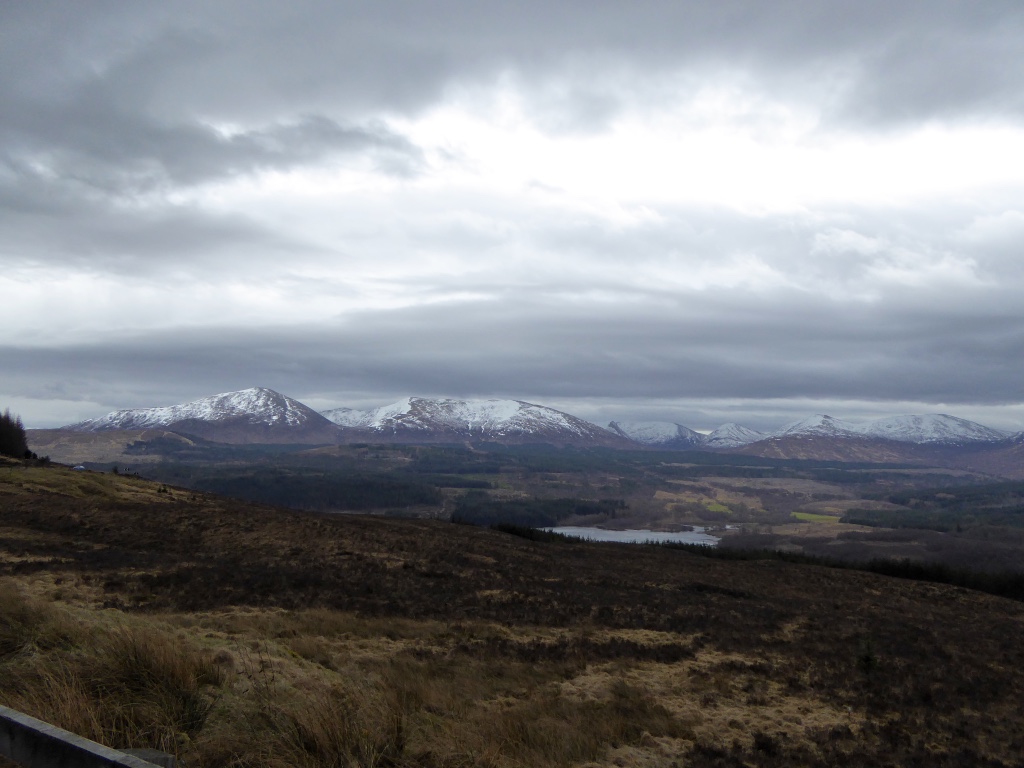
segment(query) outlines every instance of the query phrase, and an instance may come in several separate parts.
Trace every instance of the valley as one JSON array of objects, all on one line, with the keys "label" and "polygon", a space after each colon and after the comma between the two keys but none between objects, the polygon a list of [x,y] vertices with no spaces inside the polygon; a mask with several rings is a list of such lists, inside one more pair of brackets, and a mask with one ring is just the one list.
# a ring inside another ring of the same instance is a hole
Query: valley
[{"label": "valley", "polygon": [[[902,464],[793,459],[695,451],[624,450],[487,443],[433,444],[359,443],[313,447],[298,445],[230,445],[160,430],[84,433],[29,431],[33,449],[104,473],[113,469],[173,485],[308,511],[451,520],[487,525],[502,524],[533,526],[577,525],[619,529],[681,530],[693,525],[710,526],[726,547],[766,548],[862,563],[878,556],[998,571],[1021,570],[1024,562],[1024,508],[1016,499],[1021,483],[965,470]],[[936,505],[959,494],[965,499],[958,505]]]}]

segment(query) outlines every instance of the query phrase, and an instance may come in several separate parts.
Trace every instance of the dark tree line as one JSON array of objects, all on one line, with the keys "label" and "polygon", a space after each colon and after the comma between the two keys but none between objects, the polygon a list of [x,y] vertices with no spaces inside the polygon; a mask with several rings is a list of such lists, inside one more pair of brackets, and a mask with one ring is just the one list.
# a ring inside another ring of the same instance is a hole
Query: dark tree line
[{"label": "dark tree line", "polygon": [[562,520],[572,516],[604,515],[614,518],[619,510],[627,509],[624,500],[613,499],[587,500],[568,498],[546,499],[531,498],[527,499],[494,499],[484,492],[471,490],[459,499],[452,514],[451,522],[484,526],[504,526],[537,528],[557,526]]},{"label": "dark tree line", "polygon": [[0,417],[0,455],[16,458],[23,458],[30,457],[31,453],[28,448],[25,429],[20,417],[12,415],[7,408]]},{"label": "dark tree line", "polygon": [[369,475],[321,472],[294,472],[264,468],[249,471],[201,477],[186,483],[189,487],[258,502],[309,510],[363,510],[407,507],[415,505],[440,505],[443,500],[442,493],[435,486],[413,480],[383,474]]}]

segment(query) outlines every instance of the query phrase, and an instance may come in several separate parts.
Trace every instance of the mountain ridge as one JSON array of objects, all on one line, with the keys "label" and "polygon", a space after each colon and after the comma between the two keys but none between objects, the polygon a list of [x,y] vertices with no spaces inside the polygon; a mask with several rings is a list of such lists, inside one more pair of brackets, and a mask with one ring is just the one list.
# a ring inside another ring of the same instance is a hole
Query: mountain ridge
[{"label": "mountain ridge", "polygon": [[381,437],[399,438],[408,437],[452,438],[520,442],[538,440],[566,444],[587,444],[624,447],[622,438],[578,417],[541,405],[510,399],[482,399],[468,400],[407,397],[394,403],[365,411],[344,408],[327,410],[324,415],[342,428]]},{"label": "mountain ridge", "polygon": [[[612,422],[623,434],[647,445],[663,447],[673,439],[671,435],[659,441],[652,436],[667,435],[677,427],[698,436],[692,440],[695,446],[707,448],[737,448],[765,441],[775,441],[791,437],[882,440],[900,443],[960,445],[976,443],[995,443],[1012,439],[1015,435],[947,414],[928,414],[885,417],[861,423],[842,420],[825,414],[816,414],[787,424],[772,432],[761,433],[734,423],[723,425],[708,435],[703,435],[673,422]],[[630,433],[629,426],[641,425],[644,431],[637,429],[637,437]],[[1024,433],[1016,433],[1018,437],[1024,438]]]},{"label": "mountain ridge", "polygon": [[334,443],[365,439],[408,441],[476,440],[513,443],[546,442],[561,445],[756,452],[763,449],[769,455],[820,453],[824,458],[849,454],[853,444],[861,444],[853,453],[870,453],[874,445],[881,456],[899,455],[902,446],[964,447],[996,446],[1016,440],[1024,443],[1024,433],[1010,434],[948,414],[903,415],[853,423],[820,413],[788,424],[767,434],[730,422],[705,435],[673,421],[612,421],[604,428],[573,415],[545,406],[514,399],[470,399],[407,397],[381,407],[364,410],[336,408],[318,412],[299,401],[270,389],[258,387],[219,394],[177,405],[142,409],[124,409],[66,426],[62,430],[84,432],[161,428],[228,443]]}]

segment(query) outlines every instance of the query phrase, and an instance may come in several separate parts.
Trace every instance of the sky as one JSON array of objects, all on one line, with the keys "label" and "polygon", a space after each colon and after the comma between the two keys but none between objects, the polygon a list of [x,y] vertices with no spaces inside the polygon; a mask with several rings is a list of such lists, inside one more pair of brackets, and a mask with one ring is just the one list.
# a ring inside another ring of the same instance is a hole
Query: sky
[{"label": "sky", "polygon": [[379,406],[404,396],[516,398],[555,407],[591,420],[667,420],[705,431],[730,421],[765,430],[818,412],[853,420],[908,413],[948,413],[1014,432],[1024,426],[1024,3],[995,1],[649,0],[291,2],[12,2],[0,3],[0,399],[30,427],[54,427],[122,408],[168,405],[253,386],[271,387],[317,408]]}]

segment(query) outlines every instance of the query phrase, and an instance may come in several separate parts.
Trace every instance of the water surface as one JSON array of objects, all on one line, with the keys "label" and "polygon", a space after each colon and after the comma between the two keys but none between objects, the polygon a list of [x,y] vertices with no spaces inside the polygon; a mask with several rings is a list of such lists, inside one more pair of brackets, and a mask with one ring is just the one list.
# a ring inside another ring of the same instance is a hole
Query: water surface
[{"label": "water surface", "polygon": [[566,526],[548,527],[542,530],[599,542],[622,542],[629,543],[676,542],[716,546],[720,538],[705,532],[706,528],[695,525],[692,531],[668,532],[641,529],[627,530],[612,530],[590,527]]}]

